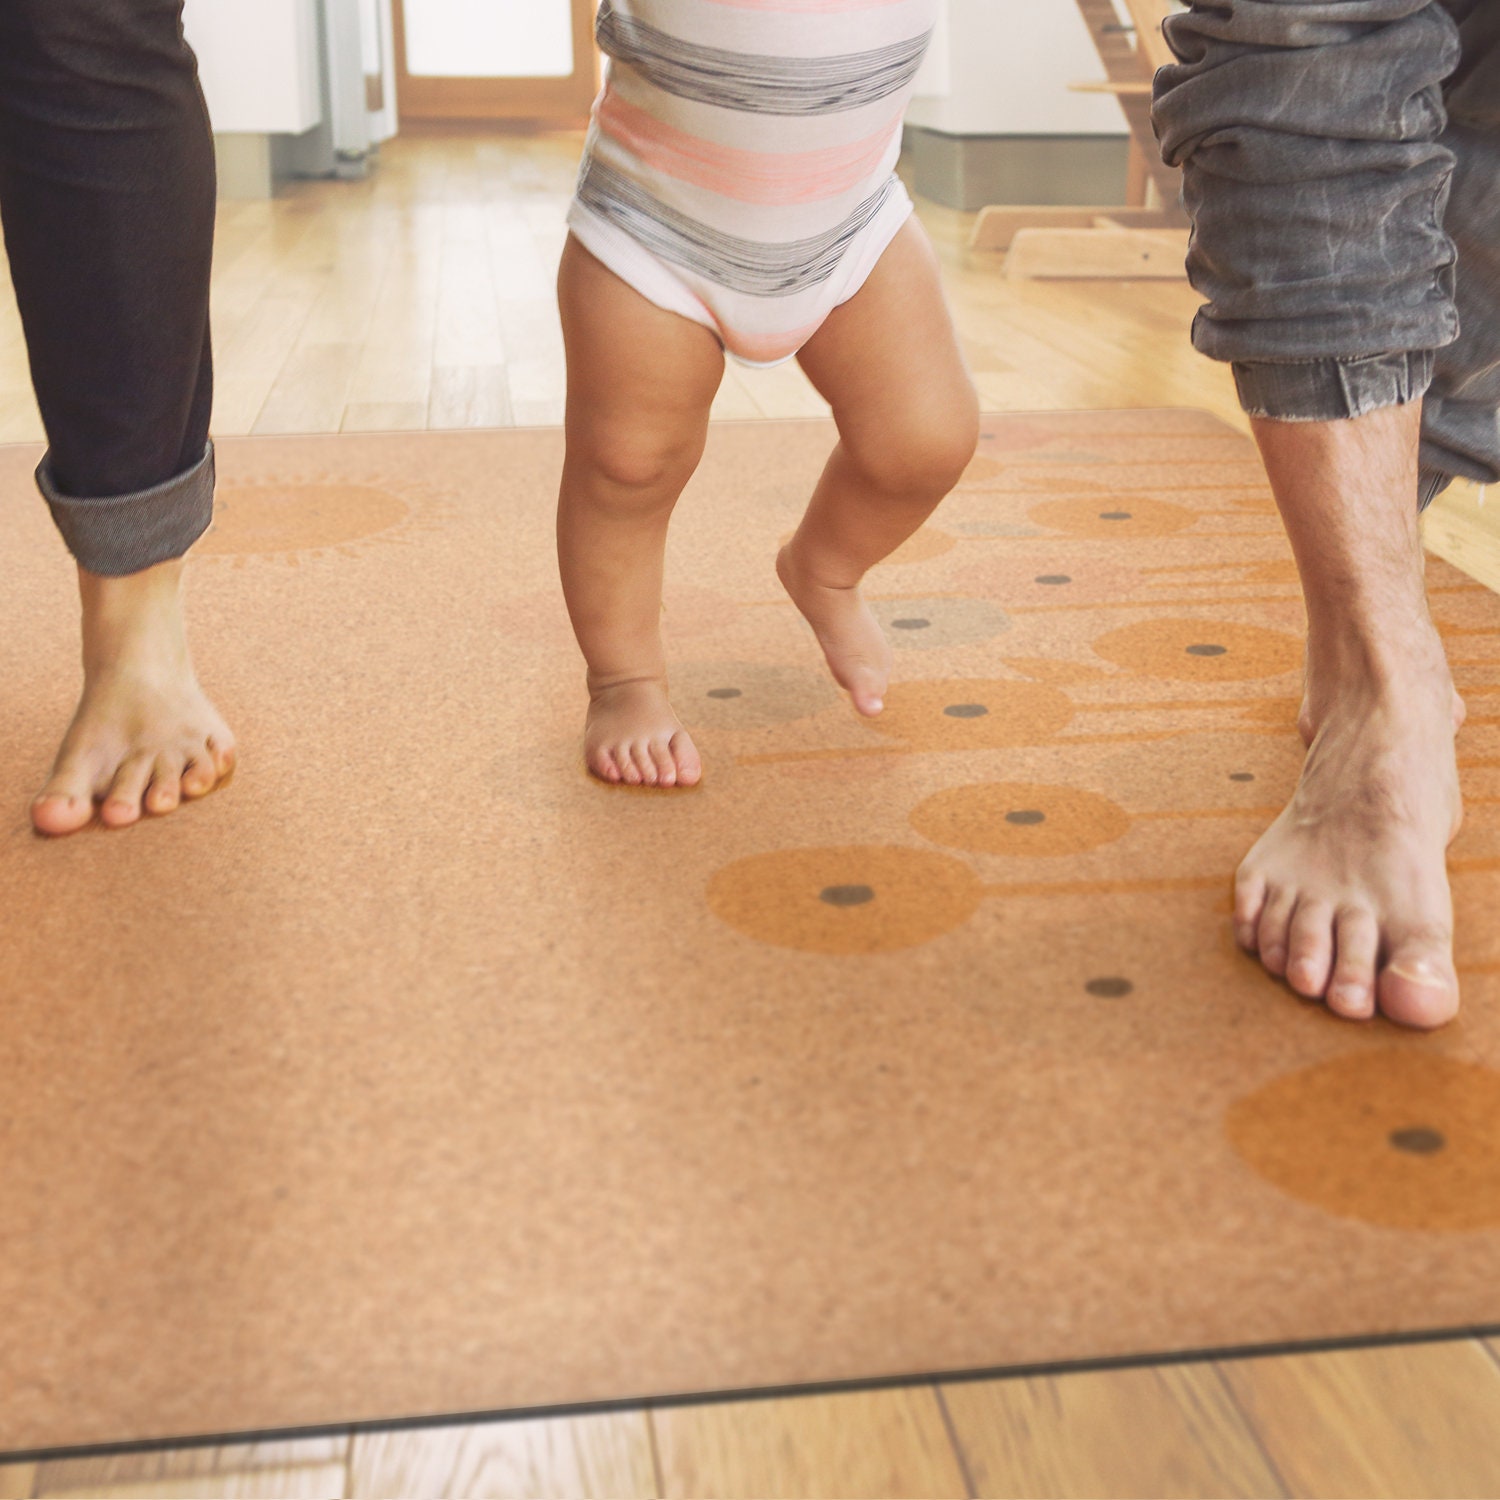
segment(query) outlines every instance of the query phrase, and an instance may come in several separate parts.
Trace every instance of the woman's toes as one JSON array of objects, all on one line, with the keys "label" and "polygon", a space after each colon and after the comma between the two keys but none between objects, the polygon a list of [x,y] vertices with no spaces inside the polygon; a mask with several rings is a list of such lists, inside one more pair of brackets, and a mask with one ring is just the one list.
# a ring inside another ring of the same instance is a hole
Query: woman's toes
[{"label": "woman's toes", "polygon": [[76,767],[56,774],[32,803],[31,814],[34,827],[41,833],[57,836],[73,833],[88,825],[94,818],[94,803],[91,780]]},{"label": "woman's toes", "polygon": [[119,768],[101,806],[100,817],[105,826],[115,828],[128,826],[138,821],[142,813],[142,802],[155,768],[154,756],[141,754],[128,758]]},{"label": "woman's toes", "polygon": [[1335,963],[1326,996],[1328,1007],[1337,1014],[1349,1019],[1361,1020],[1373,1017],[1375,1010],[1375,979],[1379,945],[1379,927],[1374,915],[1364,909],[1338,913],[1335,927]]},{"label": "woman's toes", "polygon": [[1257,925],[1255,947],[1266,970],[1279,978],[1284,975],[1289,954],[1289,928],[1295,905],[1295,893],[1289,890],[1273,890],[1269,892]]},{"label": "woman's toes", "polygon": [[213,762],[205,758],[194,758],[187,763],[181,777],[181,792],[184,797],[190,799],[202,798],[215,788],[217,780]]},{"label": "woman's toes", "polygon": [[1422,1029],[1439,1027],[1452,1020],[1459,1007],[1459,988],[1451,957],[1451,941],[1446,934],[1426,933],[1408,937],[1394,945],[1389,960],[1379,976],[1377,988],[1379,1009],[1389,1018],[1397,1023]]},{"label": "woman's toes", "polygon": [[181,803],[184,762],[181,756],[163,754],[158,756],[153,768],[151,783],[144,797],[144,808],[156,816],[174,811]]},{"label": "woman's toes", "polygon": [[216,736],[210,736],[206,742],[215,774],[215,784],[226,782],[233,774],[237,761],[237,750],[232,740],[222,740]]},{"label": "woman's toes", "polygon": [[1289,926],[1286,978],[1291,988],[1308,998],[1322,998],[1328,984],[1334,961],[1333,933],[1335,913],[1327,903],[1304,899],[1298,903]]},{"label": "woman's toes", "polygon": [[685,786],[694,786],[701,780],[702,772],[701,760],[695,746],[686,731],[679,730],[671,739],[669,747],[674,759],[678,784]]}]

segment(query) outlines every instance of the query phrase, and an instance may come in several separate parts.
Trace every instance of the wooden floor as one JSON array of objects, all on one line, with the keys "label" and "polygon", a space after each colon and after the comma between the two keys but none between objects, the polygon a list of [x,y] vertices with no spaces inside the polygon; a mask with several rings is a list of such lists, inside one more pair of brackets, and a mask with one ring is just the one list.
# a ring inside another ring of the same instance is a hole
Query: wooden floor
[{"label": "wooden floor", "polygon": [[[26,1496],[1042,1496],[1113,1495],[1500,1496],[1500,1344],[1464,1339],[1394,1347],[976,1381],[925,1381],[874,1391],[650,1407],[599,1414],[446,1426],[0,1466],[0,1500]],[[564,364],[551,287],[578,148],[576,136],[416,135],[391,144],[368,183],[298,185],[271,202],[222,205],[214,286],[219,434],[447,428],[560,422]],[[994,259],[966,252],[967,217],[924,205],[984,402],[992,411],[1163,405],[1204,407],[1243,428],[1228,372],[1193,353],[1185,335],[1197,298],[1184,283],[1007,282]],[[1462,486],[1430,518],[1429,545],[1500,588],[1500,508]],[[796,367],[728,371],[715,410],[723,418],[792,417],[826,410]],[[0,287],[0,442],[41,440],[9,283]]]}]

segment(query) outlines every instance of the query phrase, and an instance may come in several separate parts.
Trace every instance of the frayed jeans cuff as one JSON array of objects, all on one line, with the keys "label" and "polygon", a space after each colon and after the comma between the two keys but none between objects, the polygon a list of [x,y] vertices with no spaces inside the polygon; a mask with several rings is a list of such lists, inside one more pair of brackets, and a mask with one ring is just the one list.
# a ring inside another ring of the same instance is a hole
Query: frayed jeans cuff
[{"label": "frayed jeans cuff", "polygon": [[1313,422],[1352,419],[1381,408],[1420,399],[1432,381],[1435,357],[1431,350],[1393,352],[1359,359],[1327,359],[1287,363],[1265,362],[1233,362],[1232,368],[1241,405],[1250,416],[1282,421]]},{"label": "frayed jeans cuff", "polygon": [[214,448],[210,441],[201,460],[190,469],[161,484],[145,490],[108,498],[84,498],[64,495],[55,484],[48,456],[44,457],[36,472],[37,483],[70,552],[85,571],[104,576],[125,576],[184,555],[208,527],[212,519],[215,478]]}]

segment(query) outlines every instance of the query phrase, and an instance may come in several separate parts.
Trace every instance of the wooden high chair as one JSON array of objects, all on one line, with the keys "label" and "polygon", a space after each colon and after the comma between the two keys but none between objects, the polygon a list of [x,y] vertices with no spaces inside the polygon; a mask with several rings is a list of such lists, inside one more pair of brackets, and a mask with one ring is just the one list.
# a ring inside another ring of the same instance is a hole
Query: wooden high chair
[{"label": "wooden high chair", "polygon": [[1157,68],[1173,61],[1161,30],[1165,16],[1182,7],[1173,0],[1122,0],[1131,23],[1123,25],[1113,0],[1076,0],[1105,69],[1106,78],[1072,85],[1082,91],[1111,93],[1118,99],[1131,133],[1125,206],[994,206],[981,210],[969,243],[973,250],[1006,250],[1005,275],[1021,278],[1182,278],[1188,220],[1179,205],[1180,172],[1163,164],[1150,122],[1151,80]]}]

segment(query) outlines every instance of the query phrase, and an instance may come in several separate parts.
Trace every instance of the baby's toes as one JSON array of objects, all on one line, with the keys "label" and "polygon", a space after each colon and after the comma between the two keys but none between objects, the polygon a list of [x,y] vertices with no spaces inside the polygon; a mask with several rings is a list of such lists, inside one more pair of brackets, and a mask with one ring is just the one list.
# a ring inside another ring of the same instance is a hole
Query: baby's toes
[{"label": "baby's toes", "polygon": [[669,747],[675,761],[677,782],[683,786],[695,786],[702,778],[702,765],[700,757],[692,740],[686,731],[680,730],[672,736]]},{"label": "baby's toes", "polygon": [[675,786],[678,778],[677,765],[670,748],[668,737],[656,737],[651,740],[648,747],[656,778],[655,784],[665,787]]}]

